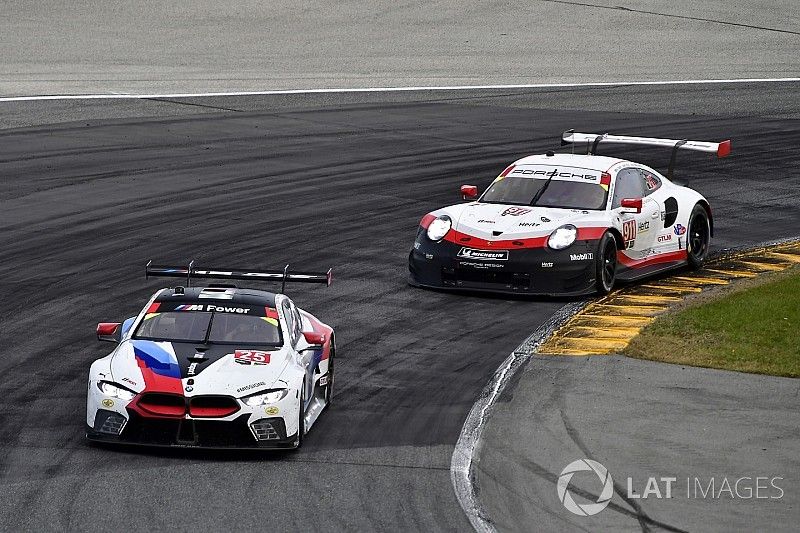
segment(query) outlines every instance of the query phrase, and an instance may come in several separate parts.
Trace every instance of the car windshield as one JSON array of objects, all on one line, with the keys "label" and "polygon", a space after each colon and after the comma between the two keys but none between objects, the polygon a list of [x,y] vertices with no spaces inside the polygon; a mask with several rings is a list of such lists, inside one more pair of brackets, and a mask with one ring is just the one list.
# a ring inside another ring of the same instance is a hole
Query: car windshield
[{"label": "car windshield", "polygon": [[[258,308],[236,307],[240,312],[231,312],[187,310],[174,309],[170,311],[147,313],[132,338],[159,341],[186,342],[220,344],[273,345],[282,345],[282,338],[276,310],[268,308]],[[192,307],[207,308],[207,305],[198,305],[192,306],[185,305],[176,307]]]},{"label": "car windshield", "polygon": [[[597,171],[573,168],[555,168],[538,165],[528,165],[516,168],[507,176],[495,180],[481,198],[480,202],[520,205],[529,205],[551,176],[552,180],[536,203],[537,206],[559,208],[594,210],[602,210],[606,206],[608,191],[608,183],[601,183],[601,173]],[[514,176],[519,170],[521,175]]]}]

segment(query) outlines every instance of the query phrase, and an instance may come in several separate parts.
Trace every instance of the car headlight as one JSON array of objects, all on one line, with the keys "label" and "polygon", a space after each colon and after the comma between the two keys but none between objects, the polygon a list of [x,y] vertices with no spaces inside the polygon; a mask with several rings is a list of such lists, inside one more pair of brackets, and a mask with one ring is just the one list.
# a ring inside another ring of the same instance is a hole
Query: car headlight
[{"label": "car headlight", "polygon": [[448,232],[452,226],[452,222],[449,216],[445,215],[441,215],[431,222],[427,229],[427,235],[430,240],[435,241],[440,241]]},{"label": "car headlight", "polygon": [[576,240],[577,234],[577,229],[574,225],[566,224],[554,230],[550,235],[548,239],[548,245],[551,249],[558,250],[564,249],[571,245]]},{"label": "car headlight", "polygon": [[243,402],[250,407],[254,407],[270,403],[274,403],[283,399],[288,393],[288,389],[277,389],[259,393],[242,398]]},{"label": "car headlight", "polygon": [[127,401],[132,400],[136,394],[129,390],[116,384],[105,381],[98,381],[98,387],[105,395],[115,397]]}]

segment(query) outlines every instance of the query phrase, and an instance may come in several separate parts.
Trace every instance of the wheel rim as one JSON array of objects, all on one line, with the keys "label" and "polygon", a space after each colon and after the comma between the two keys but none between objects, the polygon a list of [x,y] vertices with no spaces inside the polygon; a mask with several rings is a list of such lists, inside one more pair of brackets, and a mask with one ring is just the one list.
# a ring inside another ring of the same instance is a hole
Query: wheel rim
[{"label": "wheel rim", "polygon": [[612,243],[609,243],[605,248],[603,254],[602,278],[603,284],[606,289],[610,289],[613,285],[616,272],[616,250]]},{"label": "wheel rim", "polygon": [[702,259],[706,252],[708,244],[708,226],[705,216],[699,215],[693,219],[689,232],[689,245],[691,255],[696,259]]}]

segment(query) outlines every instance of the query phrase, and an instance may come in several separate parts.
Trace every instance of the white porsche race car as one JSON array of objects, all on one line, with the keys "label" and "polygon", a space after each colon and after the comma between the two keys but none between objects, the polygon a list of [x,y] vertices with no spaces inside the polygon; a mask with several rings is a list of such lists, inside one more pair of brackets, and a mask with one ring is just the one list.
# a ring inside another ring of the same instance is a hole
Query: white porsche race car
[{"label": "white porsche race car", "polygon": [[286,295],[225,285],[189,288],[192,278],[330,283],[332,273],[309,273],[281,271],[239,271],[158,266],[147,264],[146,275],[185,278],[188,285],[157,290],[138,315],[119,323],[99,323],[97,330],[98,339],[118,343],[111,353],[90,365],[86,420],[86,437],[96,441],[163,446],[218,448],[298,448],[307,432],[331,401],[334,382],[335,337],[333,329],[298,307]]},{"label": "white porsche race car", "polygon": [[[549,153],[521,158],[504,169],[479,198],[476,185],[461,186],[462,199],[471,201],[436,210],[422,217],[409,258],[410,284],[423,287],[523,294],[568,295],[609,292],[617,280],[633,280],[683,265],[700,268],[707,254],[713,232],[712,212],[708,201],[698,192],[671,182],[677,150],[691,150],[715,153],[719,158],[730,154],[730,140],[719,143],[568,132],[562,134],[562,144],[587,144],[587,154]],[[595,155],[600,142],[668,147],[674,149],[667,177],[648,166],[621,159]]]}]

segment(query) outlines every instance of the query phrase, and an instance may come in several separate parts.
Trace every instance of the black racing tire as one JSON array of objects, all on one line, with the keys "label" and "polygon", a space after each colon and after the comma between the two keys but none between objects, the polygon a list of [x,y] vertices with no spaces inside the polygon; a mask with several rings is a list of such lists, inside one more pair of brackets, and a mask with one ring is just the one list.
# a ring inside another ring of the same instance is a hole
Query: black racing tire
[{"label": "black racing tire", "polygon": [[334,383],[334,371],[335,349],[335,338],[332,338],[330,347],[328,373],[328,381],[326,387],[325,385],[324,397],[326,404],[326,408],[330,407],[332,400],[332,395]]},{"label": "black racing tire", "polygon": [[708,253],[710,242],[710,223],[707,211],[702,205],[696,204],[693,209],[689,219],[686,242],[688,266],[692,269],[701,269]]},{"label": "black racing tire", "polygon": [[617,264],[617,244],[615,238],[610,232],[606,232],[600,240],[595,261],[596,265],[595,290],[600,295],[606,295],[612,291],[616,280]]},{"label": "black racing tire", "polygon": [[300,395],[299,416],[297,437],[295,443],[294,449],[297,450],[301,448],[304,436],[305,430],[305,423],[304,412],[303,407],[305,403],[305,383],[303,383]]}]

